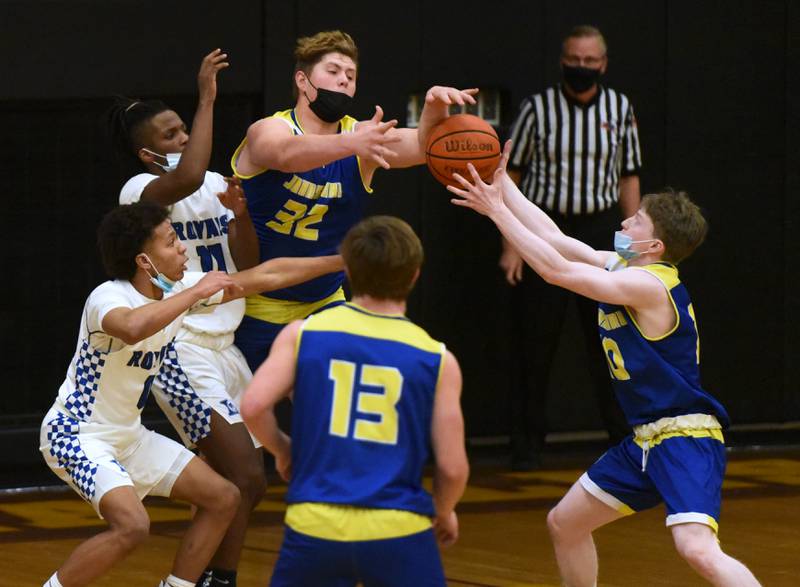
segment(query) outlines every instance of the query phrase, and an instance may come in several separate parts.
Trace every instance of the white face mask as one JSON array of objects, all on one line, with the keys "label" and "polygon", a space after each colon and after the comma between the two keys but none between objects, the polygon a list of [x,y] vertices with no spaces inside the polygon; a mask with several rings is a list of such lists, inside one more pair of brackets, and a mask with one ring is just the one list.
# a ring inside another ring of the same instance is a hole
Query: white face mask
[{"label": "white face mask", "polygon": [[[156,272],[156,277],[150,276],[151,283],[166,293],[170,293],[174,287],[176,282],[166,277],[163,273],[159,272],[154,264],[150,259],[147,254],[141,253]],[[150,274],[148,270],[148,275]]]},{"label": "white face mask", "polygon": [[153,162],[160,167],[166,172],[174,171],[177,167],[181,157],[181,153],[168,153],[165,155],[160,154],[143,147],[142,150],[146,151],[152,155],[166,160],[166,165],[163,165],[155,161]]}]

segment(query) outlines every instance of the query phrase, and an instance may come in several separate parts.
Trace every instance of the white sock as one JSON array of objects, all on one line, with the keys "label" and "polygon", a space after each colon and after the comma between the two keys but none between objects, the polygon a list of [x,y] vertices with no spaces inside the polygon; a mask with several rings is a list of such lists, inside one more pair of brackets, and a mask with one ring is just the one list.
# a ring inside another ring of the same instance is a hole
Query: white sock
[{"label": "white sock", "polygon": [[175,577],[174,575],[169,575],[166,579],[162,580],[158,587],[196,587],[196,583]]},{"label": "white sock", "polygon": [[56,571],[48,580],[43,586],[44,587],[63,587],[63,586],[58,579]]}]

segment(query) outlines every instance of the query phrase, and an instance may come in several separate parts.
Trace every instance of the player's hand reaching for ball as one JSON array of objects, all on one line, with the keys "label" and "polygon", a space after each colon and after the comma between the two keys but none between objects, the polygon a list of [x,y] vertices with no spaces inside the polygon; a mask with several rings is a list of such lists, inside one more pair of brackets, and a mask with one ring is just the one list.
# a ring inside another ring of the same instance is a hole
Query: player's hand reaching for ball
[{"label": "player's hand reaching for ball", "polygon": [[444,515],[438,515],[434,518],[433,527],[437,540],[443,547],[448,547],[452,545],[457,541],[459,534],[459,526],[457,516],[454,510]]},{"label": "player's hand reaching for ball", "polygon": [[397,120],[382,121],[384,112],[380,106],[376,106],[374,116],[369,120],[359,122],[356,127],[355,132],[349,136],[353,142],[353,151],[364,161],[370,161],[386,169],[390,169],[390,164],[386,158],[396,156],[396,153],[390,149],[391,144],[399,142],[402,138],[390,132],[397,124]]},{"label": "player's hand reaching for ball", "polygon": [[227,54],[223,53],[221,49],[216,49],[205,56],[201,63],[200,69],[198,75],[199,101],[213,102],[217,94],[216,78],[217,74],[220,70],[228,67]]},{"label": "player's hand reaching for ball", "polygon": [[451,185],[447,186],[448,191],[460,197],[451,199],[452,204],[470,208],[481,214],[491,217],[495,213],[506,207],[503,200],[503,191],[501,177],[505,172],[505,168],[499,168],[494,172],[492,184],[488,184],[483,181],[472,164],[468,162],[467,167],[472,183],[457,173],[453,174],[454,179],[460,184],[461,188]]},{"label": "player's hand reaching for ball", "polygon": [[456,105],[475,104],[476,102],[474,95],[478,93],[478,88],[473,88],[461,90],[455,88],[443,86],[433,86],[427,91],[425,99],[426,105],[433,105],[437,103],[448,105]]}]

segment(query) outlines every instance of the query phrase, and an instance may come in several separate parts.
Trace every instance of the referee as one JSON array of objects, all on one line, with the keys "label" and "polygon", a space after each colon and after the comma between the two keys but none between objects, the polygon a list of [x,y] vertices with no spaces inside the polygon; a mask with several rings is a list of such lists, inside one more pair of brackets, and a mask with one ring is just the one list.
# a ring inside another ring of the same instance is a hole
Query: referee
[{"label": "referee", "polygon": [[[513,148],[508,166],[509,174],[527,197],[549,214],[564,232],[598,249],[612,249],[614,231],[619,229],[621,220],[636,213],[640,202],[639,171],[642,164],[633,107],[626,96],[597,82],[607,68],[606,43],[600,31],[593,26],[577,26],[564,38],[561,57],[562,83],[524,99],[512,129]],[[546,390],[569,299],[575,298],[589,358],[589,367],[599,411],[612,442],[620,441],[630,431],[613,394],[606,361],[597,342],[597,306],[595,302],[547,284],[526,267],[518,253],[504,241],[499,264],[514,292],[515,315],[513,345],[519,352],[511,401],[511,464],[513,470],[529,470],[537,467],[546,429]]]}]

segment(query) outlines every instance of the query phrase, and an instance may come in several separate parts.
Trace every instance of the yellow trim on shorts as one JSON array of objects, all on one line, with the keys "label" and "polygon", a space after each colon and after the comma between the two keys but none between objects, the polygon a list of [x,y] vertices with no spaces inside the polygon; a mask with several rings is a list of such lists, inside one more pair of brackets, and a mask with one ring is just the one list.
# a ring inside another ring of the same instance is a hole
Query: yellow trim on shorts
[{"label": "yellow trim on shorts", "polygon": [[308,502],[297,504],[291,504],[287,507],[285,522],[293,531],[317,538],[345,542],[386,539],[402,537],[425,531],[432,527],[431,519],[421,514],[403,510],[364,508],[347,505]]},{"label": "yellow trim on shorts", "polygon": [[634,442],[641,448],[643,448],[646,441],[649,449],[651,449],[667,439],[675,437],[711,438],[712,438],[724,444],[724,437],[721,429],[716,429],[687,429],[667,432],[656,435],[648,439],[645,439],[634,436]]},{"label": "yellow trim on shorts", "polygon": [[643,449],[646,442],[648,449],[660,444],[663,440],[674,437],[691,437],[700,438],[711,437],[724,444],[724,439],[719,422],[716,417],[710,414],[696,413],[670,417],[664,417],[650,423],[633,426],[634,442]]},{"label": "yellow trim on shorts", "polygon": [[246,297],[245,315],[267,322],[277,324],[288,324],[295,320],[304,319],[314,312],[331,303],[339,301],[345,301],[344,291],[340,286],[334,293],[323,299],[313,302],[303,302],[288,300],[279,300],[258,294]]}]

